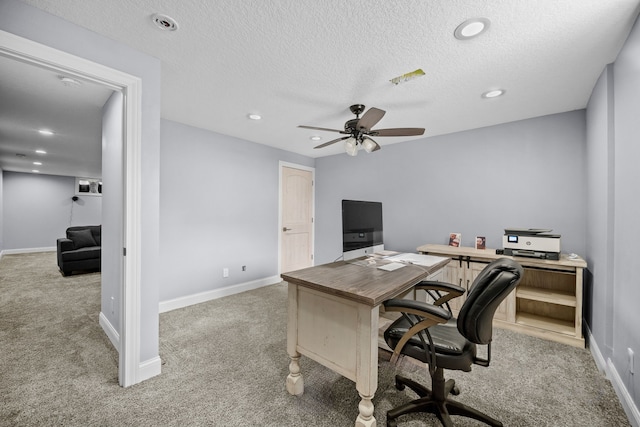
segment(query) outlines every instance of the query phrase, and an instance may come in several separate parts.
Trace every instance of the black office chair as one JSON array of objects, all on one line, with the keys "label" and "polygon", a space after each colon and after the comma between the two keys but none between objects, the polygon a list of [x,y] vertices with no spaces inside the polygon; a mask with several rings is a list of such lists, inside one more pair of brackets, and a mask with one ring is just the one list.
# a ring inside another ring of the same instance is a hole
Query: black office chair
[{"label": "black office chair", "polygon": [[[470,371],[472,364],[488,366],[491,358],[492,320],[498,306],[520,281],[524,270],[519,264],[509,258],[500,258],[487,265],[473,282],[458,316],[456,324],[451,321],[451,312],[436,304],[451,297],[446,295],[434,304],[402,299],[395,299],[384,302],[386,311],[399,311],[403,315],[388,327],[384,334],[385,340],[394,351],[391,361],[395,362],[400,355],[408,356],[428,364],[432,382],[432,390],[402,376],[396,376],[396,388],[402,391],[406,385],[419,395],[417,399],[387,412],[387,426],[396,427],[398,416],[416,412],[433,412],[445,427],[453,426],[450,415],[459,415],[476,419],[492,426],[502,426],[501,422],[485,414],[449,398],[449,394],[458,395],[459,391],[452,379],[445,381],[443,369]],[[477,344],[487,345],[487,359],[476,357]],[[434,282],[439,286],[459,293],[459,287]],[[419,287],[427,288],[430,282],[422,282]]]}]

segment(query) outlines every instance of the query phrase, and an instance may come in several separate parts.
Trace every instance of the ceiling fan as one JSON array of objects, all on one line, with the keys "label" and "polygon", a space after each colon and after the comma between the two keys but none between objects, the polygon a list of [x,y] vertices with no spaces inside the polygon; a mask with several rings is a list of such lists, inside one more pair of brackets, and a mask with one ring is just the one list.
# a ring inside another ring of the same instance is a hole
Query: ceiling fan
[{"label": "ceiling fan", "polygon": [[337,132],[348,136],[341,137],[327,142],[314,147],[316,149],[322,148],[341,141],[345,141],[345,149],[347,153],[352,156],[357,155],[359,145],[363,146],[364,150],[370,153],[379,150],[380,146],[371,137],[411,136],[424,135],[425,128],[404,128],[370,129],[374,126],[382,119],[386,112],[383,110],[373,107],[361,116],[365,109],[365,106],[361,104],[350,105],[351,112],[356,115],[356,119],[351,119],[346,122],[344,126],[344,130],[331,129],[327,128],[301,125],[297,127],[301,128]]}]

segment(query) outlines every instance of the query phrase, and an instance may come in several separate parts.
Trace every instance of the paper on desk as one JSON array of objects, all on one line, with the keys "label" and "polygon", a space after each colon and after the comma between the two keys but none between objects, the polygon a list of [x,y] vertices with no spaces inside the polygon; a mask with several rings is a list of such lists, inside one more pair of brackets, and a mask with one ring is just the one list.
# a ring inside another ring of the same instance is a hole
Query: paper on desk
[{"label": "paper on desk", "polygon": [[428,267],[432,266],[448,258],[430,255],[410,253],[404,253],[398,255],[387,258],[388,260],[413,264]]},{"label": "paper on desk", "polygon": [[384,270],[387,271],[393,271],[406,266],[404,264],[397,262],[393,262],[391,263],[379,266],[378,269]]}]

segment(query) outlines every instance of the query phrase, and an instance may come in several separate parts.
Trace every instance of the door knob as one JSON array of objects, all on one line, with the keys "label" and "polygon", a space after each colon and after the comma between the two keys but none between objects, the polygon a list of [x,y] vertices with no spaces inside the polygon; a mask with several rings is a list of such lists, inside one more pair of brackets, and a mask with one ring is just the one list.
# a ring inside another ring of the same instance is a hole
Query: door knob
[{"label": "door knob", "polygon": [[291,228],[283,227],[282,231],[284,232],[292,230]]}]

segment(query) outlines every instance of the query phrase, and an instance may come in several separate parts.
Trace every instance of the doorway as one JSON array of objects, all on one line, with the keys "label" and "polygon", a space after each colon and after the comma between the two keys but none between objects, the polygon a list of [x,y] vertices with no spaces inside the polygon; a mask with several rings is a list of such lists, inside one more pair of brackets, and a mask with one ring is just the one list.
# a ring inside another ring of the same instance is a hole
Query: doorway
[{"label": "doorway", "polygon": [[124,123],[122,138],[123,158],[119,159],[125,185],[119,191],[123,207],[121,231],[124,244],[122,250],[122,271],[114,272],[123,279],[119,285],[120,309],[118,337],[119,365],[119,384],[126,387],[142,380],[139,372],[140,358],[140,274],[139,267],[141,259],[139,229],[141,221],[141,193],[140,188],[141,176],[141,96],[142,92],[140,79],[136,77],[6,32],[0,30],[0,55],[5,57],[101,84],[110,89],[123,94],[122,116]]},{"label": "doorway", "polygon": [[279,265],[280,273],[292,271],[312,266],[313,262],[314,234],[314,169],[307,167],[281,162],[280,167],[280,222],[279,227],[280,261]]}]

